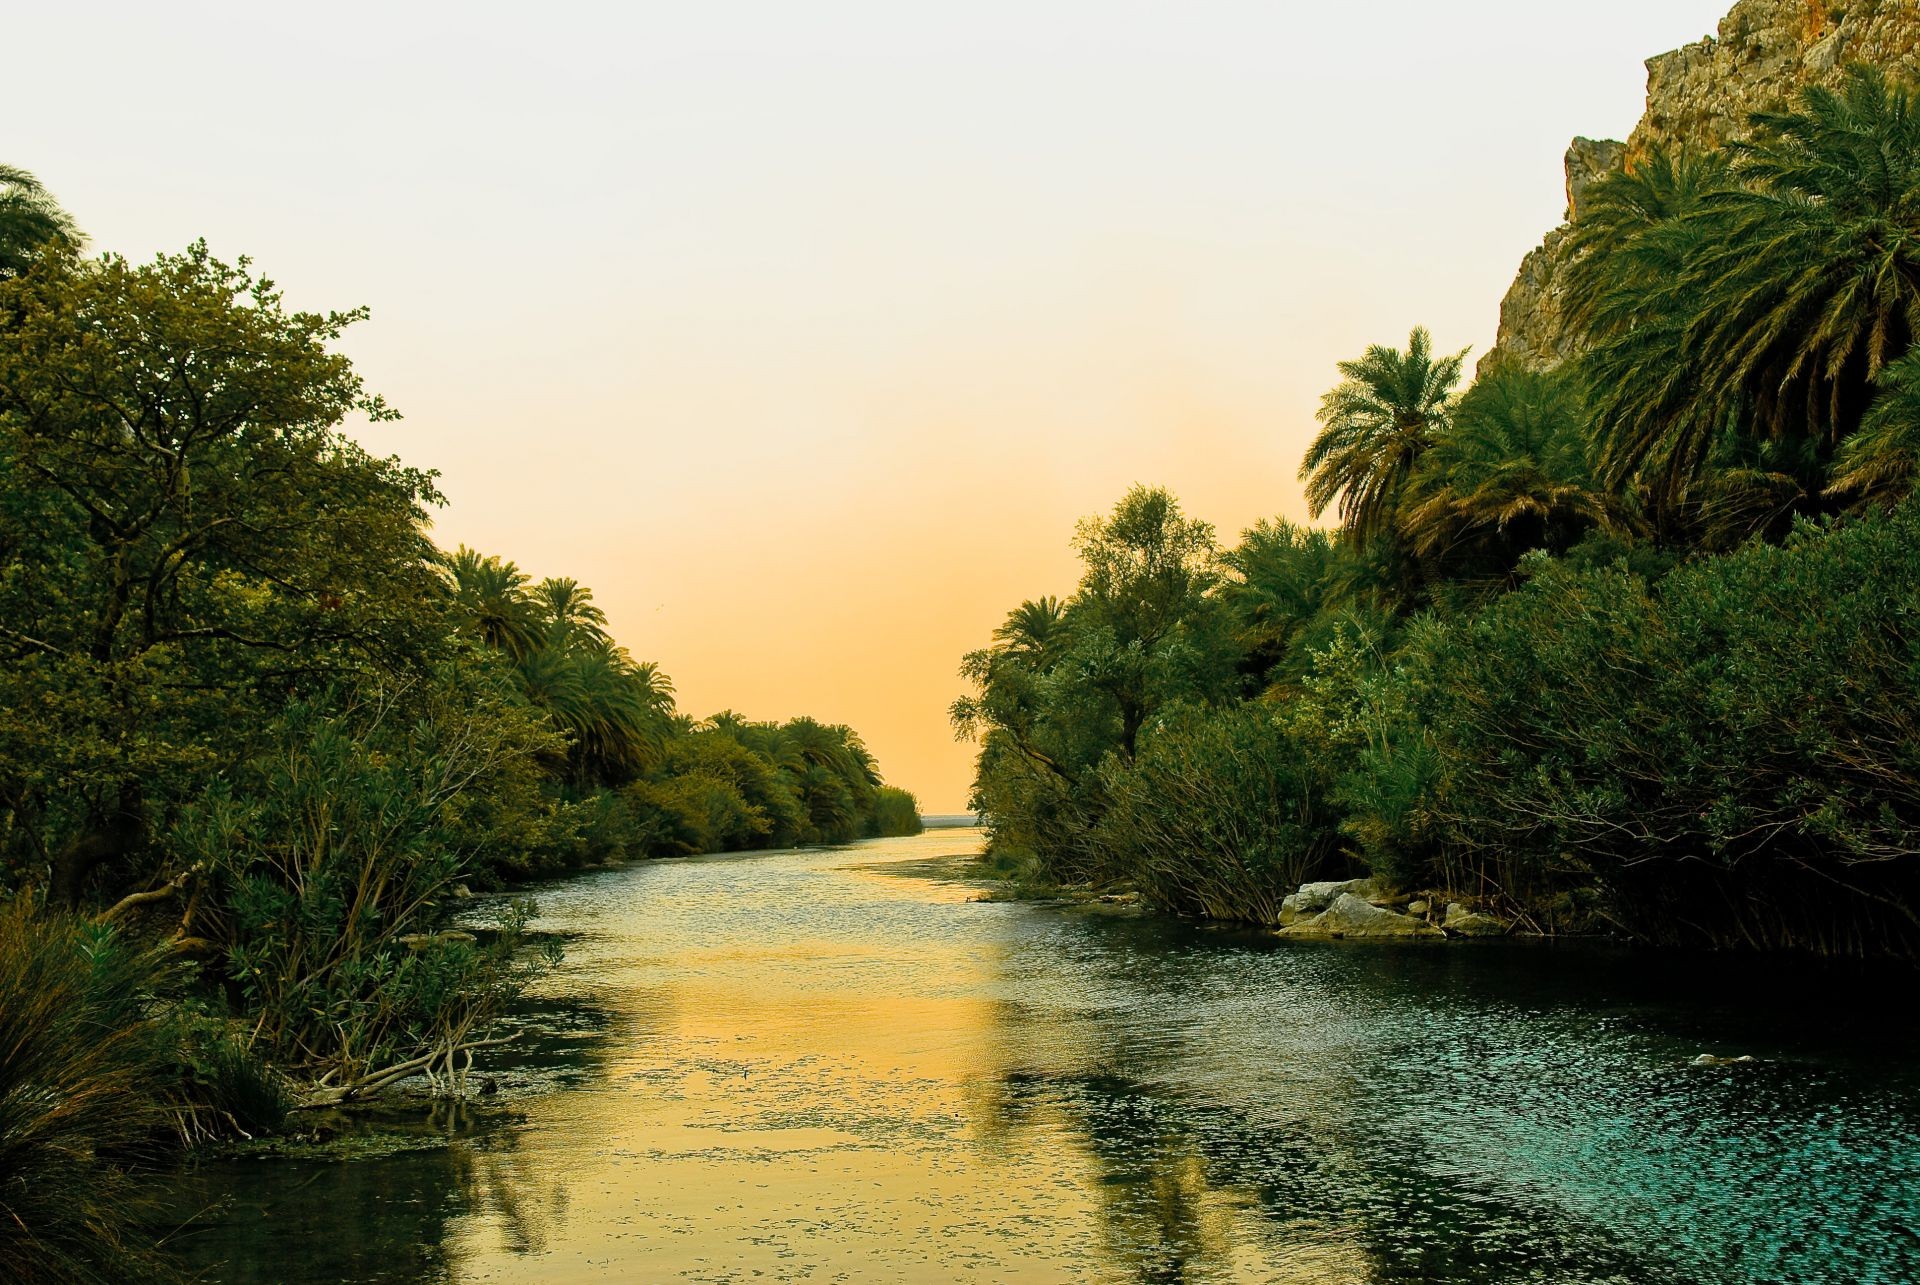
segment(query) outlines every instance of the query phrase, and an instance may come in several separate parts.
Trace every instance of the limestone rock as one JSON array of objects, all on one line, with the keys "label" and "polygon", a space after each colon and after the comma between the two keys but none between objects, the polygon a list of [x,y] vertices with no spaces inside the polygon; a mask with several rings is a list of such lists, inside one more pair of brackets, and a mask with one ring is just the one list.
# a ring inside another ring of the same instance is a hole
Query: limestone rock
[{"label": "limestone rock", "polygon": [[1509,930],[1509,925],[1497,918],[1472,911],[1460,903],[1449,903],[1443,922],[1443,927],[1448,934],[1470,937],[1481,937],[1505,935]]},{"label": "limestone rock", "polygon": [[1440,930],[1425,922],[1375,906],[1351,892],[1341,892],[1321,914],[1282,929],[1282,935],[1302,937],[1380,938],[1437,937],[1442,935]]},{"label": "limestone rock", "polygon": [[1366,899],[1372,895],[1374,885],[1371,879],[1344,880],[1302,884],[1298,890],[1283,900],[1280,913],[1280,924],[1284,927],[1326,911],[1341,895],[1351,893]]},{"label": "limestone rock", "polygon": [[[1749,136],[1751,113],[1781,108],[1805,85],[1838,86],[1850,64],[1863,63],[1914,76],[1920,67],[1920,5],[1908,0],[1739,0],[1719,25],[1718,34],[1649,60],[1646,112],[1625,144],[1576,139],[1566,155],[1568,220],[1578,219],[1586,189],[1596,178],[1644,154],[1656,142],[1713,148]],[[1480,365],[1511,359],[1533,366],[1553,366],[1573,355],[1577,343],[1567,332],[1559,278],[1566,259],[1567,226],[1562,225],[1527,257],[1501,306],[1499,338]]]}]

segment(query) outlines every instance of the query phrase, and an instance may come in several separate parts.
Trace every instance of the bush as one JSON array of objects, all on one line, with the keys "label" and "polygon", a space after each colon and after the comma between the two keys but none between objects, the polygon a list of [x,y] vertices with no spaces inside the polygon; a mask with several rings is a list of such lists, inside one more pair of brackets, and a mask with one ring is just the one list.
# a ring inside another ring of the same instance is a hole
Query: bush
[{"label": "bush", "polygon": [[64,916],[40,916],[27,896],[0,907],[0,1258],[9,1279],[26,1282],[155,1279],[169,1274],[142,1228],[150,1207],[137,1171],[157,1157],[170,1120],[164,1098],[178,1085],[174,1045],[153,1001],[164,975],[157,958],[129,948],[109,929]]},{"label": "bush", "polygon": [[454,888],[476,855],[459,841],[467,832],[447,819],[461,799],[524,756],[516,723],[495,721],[485,709],[431,704],[413,725],[396,728],[351,706],[331,715],[308,705],[289,709],[279,746],[189,810],[170,836],[174,845],[206,872],[208,892],[199,915],[232,989],[254,1022],[253,1046],[290,1071],[349,1085],[428,1052],[439,1052],[448,1071],[455,1051],[503,1006],[512,981],[513,930],[485,946],[466,933],[445,933]]},{"label": "bush", "polygon": [[1336,849],[1332,817],[1322,801],[1314,767],[1279,726],[1273,709],[1259,704],[1220,710],[1187,707],[1168,712],[1152,727],[1130,770],[1111,758],[1103,772],[1112,802],[1096,833],[1116,869],[1155,904],[1177,912],[1277,924],[1282,898],[1322,872]]},{"label": "bush", "polygon": [[1805,527],[1782,547],[1758,544],[1684,566],[1654,586],[1623,570],[1580,570],[1543,562],[1531,583],[1462,626],[1428,632],[1419,644],[1432,671],[1413,716],[1433,734],[1441,767],[1431,806],[1448,847],[1522,898],[1586,882],[1607,888],[1620,922],[1653,941],[1804,947],[1830,953],[1920,955],[1920,648],[1912,623],[1920,614],[1920,508],[1911,503],[1890,514],[1832,527]]},{"label": "bush", "polygon": [[868,824],[868,837],[902,837],[918,835],[924,830],[917,799],[911,792],[898,787],[882,786],[876,790],[873,808]]}]

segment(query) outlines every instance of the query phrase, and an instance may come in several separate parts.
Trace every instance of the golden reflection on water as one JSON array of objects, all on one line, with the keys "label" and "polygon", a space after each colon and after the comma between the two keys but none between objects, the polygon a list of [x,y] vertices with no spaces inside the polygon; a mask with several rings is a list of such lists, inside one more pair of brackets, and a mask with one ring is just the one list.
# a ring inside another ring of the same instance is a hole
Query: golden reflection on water
[{"label": "golden reflection on water", "polygon": [[[594,1001],[610,1010],[612,1034],[589,1084],[535,1098],[471,1212],[455,1220],[444,1248],[455,1277],[470,1280],[1265,1280],[1343,1282],[1367,1280],[1365,1256],[1317,1234],[1282,1244],[1251,1193],[1213,1182],[1205,1156],[1176,1138],[1116,1162],[1089,1142],[1087,1124],[1050,1097],[1009,1092],[1026,1078],[1097,1065],[1103,1054],[1096,1024],[1039,1020],[1002,996],[1009,946],[990,927],[1027,908],[969,905],[971,889],[855,865],[952,853],[978,837],[940,832],[878,850],[793,854],[634,872],[623,890],[631,916],[601,898],[553,908],[554,924],[585,933],[571,987],[590,977]],[[971,916],[964,934],[930,931],[916,916]],[[710,898],[739,898],[716,918]],[[695,931],[683,941],[669,937],[674,923]]]}]

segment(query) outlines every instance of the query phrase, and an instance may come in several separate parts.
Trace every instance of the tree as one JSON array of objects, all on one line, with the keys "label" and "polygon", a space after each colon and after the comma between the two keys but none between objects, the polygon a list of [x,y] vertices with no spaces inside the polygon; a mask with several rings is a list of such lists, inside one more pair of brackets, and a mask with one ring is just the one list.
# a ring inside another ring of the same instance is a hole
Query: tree
[{"label": "tree", "polygon": [[1564,371],[1540,372],[1503,362],[1483,376],[1461,399],[1450,425],[1419,462],[1409,481],[1398,526],[1412,549],[1453,578],[1491,578],[1506,583],[1522,554],[1537,547],[1562,552],[1592,527],[1616,529],[1626,525],[1621,507],[1597,480],[1589,455],[1589,426],[1583,398],[1574,378]]},{"label": "tree", "polygon": [[1360,544],[1391,533],[1403,489],[1417,462],[1451,418],[1454,389],[1460,379],[1466,351],[1435,359],[1427,330],[1415,328],[1405,352],[1373,344],[1360,359],[1338,364],[1344,381],[1325,395],[1317,415],[1322,425],[1300,468],[1312,517],[1336,504],[1343,529]]},{"label": "tree", "polygon": [[1920,475],[1920,350],[1915,350],[1887,368],[1880,380],[1881,391],[1864,418],[1860,430],[1841,445],[1828,495],[1845,498],[1864,504],[1882,504],[1899,500],[1912,492],[1916,477]]},{"label": "tree", "polygon": [[1214,528],[1209,523],[1184,517],[1177,500],[1165,489],[1134,486],[1107,517],[1082,519],[1073,542],[1085,569],[1069,612],[1070,626],[1082,645],[1074,649],[1089,686],[1110,700],[1119,719],[1119,752],[1131,759],[1144,721],[1169,697],[1217,678],[1223,640],[1215,629],[1221,624],[1207,595],[1216,581]]},{"label": "tree", "polygon": [[484,556],[462,544],[450,560],[453,602],[464,628],[485,645],[503,652],[516,661],[524,661],[541,642],[540,606],[528,589],[529,579],[514,563],[495,556]]},{"label": "tree", "polygon": [[1581,269],[1574,312],[1589,317],[1593,349],[1589,363],[1603,439],[1600,466],[1611,481],[1643,480],[1671,504],[1701,480],[1730,433],[1758,438],[1806,438],[1826,457],[1859,426],[1877,379],[1920,335],[1920,126],[1908,90],[1874,69],[1853,68],[1840,91],[1809,87],[1794,111],[1754,115],[1758,137],[1733,149],[1732,183],[1717,192],[1700,183],[1692,201],[1668,203],[1612,243],[1596,235],[1593,261]]},{"label": "tree", "polygon": [[553,578],[549,577],[533,587],[532,597],[545,618],[548,630],[566,639],[602,644],[610,641],[605,613],[593,603],[592,591],[571,578]]},{"label": "tree", "polygon": [[1237,653],[1230,617],[1210,593],[1218,579],[1213,527],[1185,517],[1174,497],[1163,489],[1135,486],[1107,516],[1081,521],[1074,542],[1084,567],[1079,589],[1064,608],[1049,598],[1021,604],[995,633],[995,644],[966,656],[961,671],[977,689],[950,709],[957,735],[982,739],[974,802],[989,815],[996,851],[1017,857],[1044,879],[1076,881],[1098,875],[1104,861],[1094,834],[1107,794],[1097,769],[1109,755],[1129,764],[1150,721],[1173,701],[1218,701],[1234,694]]},{"label": "tree", "polygon": [[1243,668],[1256,683],[1272,680],[1278,667],[1301,669],[1303,640],[1311,636],[1311,623],[1354,591],[1356,566],[1352,548],[1324,531],[1304,527],[1282,520],[1263,520],[1242,533],[1240,545],[1219,555],[1225,574],[1218,589],[1220,599],[1233,616],[1245,658]]},{"label": "tree", "polygon": [[994,638],[1010,654],[1041,660],[1063,641],[1065,633],[1065,610],[1059,598],[1044,595],[1041,599],[1025,601],[1009,615],[1006,621],[994,631]]},{"label": "tree", "polygon": [[91,264],[51,255],[0,290],[0,532],[0,776],[0,802],[11,861],[48,868],[56,897],[77,901],[91,872],[118,860],[124,880],[145,876],[135,860],[168,801],[197,794],[209,773],[246,757],[248,741],[291,696],[320,693],[366,674],[415,667],[444,644],[444,628],[420,606],[433,598],[432,548],[424,534],[425,507],[439,500],[430,474],[370,456],[339,429],[345,417],[393,418],[330,345],[364,313],[288,312],[272,282],[219,262],[198,245],[139,267],[112,256]]},{"label": "tree", "polygon": [[71,216],[61,208],[33,175],[16,167],[0,164],[0,278],[19,276],[45,247],[78,248],[84,240]]}]

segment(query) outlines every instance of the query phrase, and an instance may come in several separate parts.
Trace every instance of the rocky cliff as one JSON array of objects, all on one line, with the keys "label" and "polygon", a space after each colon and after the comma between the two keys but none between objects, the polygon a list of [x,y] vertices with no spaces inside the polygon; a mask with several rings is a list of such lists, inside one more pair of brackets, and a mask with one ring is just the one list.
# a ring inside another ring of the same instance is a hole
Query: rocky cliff
[{"label": "rocky cliff", "polygon": [[[1920,78],[1920,0],[1739,0],[1719,26],[1718,35],[1648,60],[1648,107],[1627,143],[1576,139],[1566,154],[1568,220],[1578,219],[1584,189],[1597,177],[1631,160],[1655,141],[1712,147],[1744,136],[1750,113],[1778,108],[1805,84],[1836,84],[1850,63],[1869,63]],[[1501,306],[1499,338],[1484,362],[1505,356],[1536,364],[1554,364],[1569,355],[1572,343],[1563,326],[1559,280],[1569,227],[1562,225],[1528,256]]]}]

